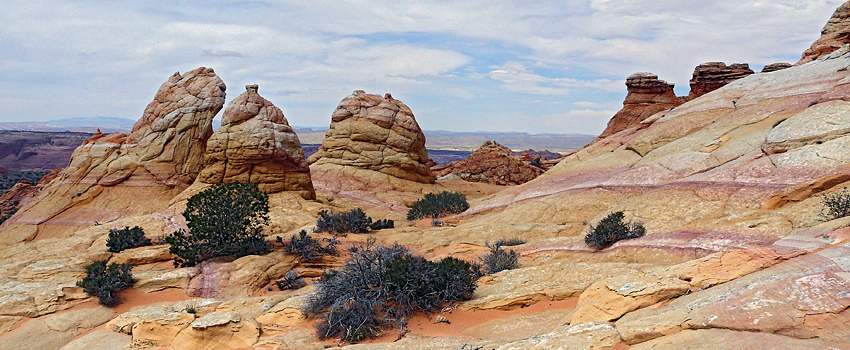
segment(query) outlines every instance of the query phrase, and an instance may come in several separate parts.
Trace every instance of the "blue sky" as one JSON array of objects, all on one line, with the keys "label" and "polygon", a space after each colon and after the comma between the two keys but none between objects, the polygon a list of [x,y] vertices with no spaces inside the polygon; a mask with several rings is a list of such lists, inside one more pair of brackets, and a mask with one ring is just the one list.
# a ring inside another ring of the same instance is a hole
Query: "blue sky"
[{"label": "blue sky", "polygon": [[49,120],[58,118],[102,116],[138,119],[160,85],[175,71],[183,72],[202,66],[213,67],[228,86],[228,101],[244,91],[243,85],[259,83],[261,94],[283,110],[291,124],[299,126],[328,126],[333,109],[342,98],[359,88],[378,95],[389,92],[410,106],[423,129],[461,131],[518,131],[534,133],[599,133],[620,106],[625,95],[624,77],[639,71],[650,71],[675,84],[678,95],[685,95],[694,66],[707,61],[748,62],[755,71],[772,62],[796,62],[842,1],[690,1],[646,0],[534,1],[240,1],[13,1],[0,0],[5,11],[0,12],[0,102],[0,122]]}]

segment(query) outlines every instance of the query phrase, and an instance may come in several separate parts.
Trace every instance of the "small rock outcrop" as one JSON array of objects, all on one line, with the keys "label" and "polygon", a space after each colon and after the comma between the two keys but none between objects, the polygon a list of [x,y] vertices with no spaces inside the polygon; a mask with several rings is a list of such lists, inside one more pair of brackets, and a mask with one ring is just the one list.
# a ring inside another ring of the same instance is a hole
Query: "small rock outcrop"
[{"label": "small rock outcrop", "polygon": [[611,118],[606,128],[596,140],[609,136],[636,125],[645,119],[659,112],[672,109],[683,102],[674,94],[674,85],[663,80],[659,80],[657,75],[645,72],[639,72],[633,74],[626,79],[626,83],[628,93],[623,103],[623,108]]},{"label": "small rock outcrop", "polygon": [[761,73],[767,73],[781,70],[786,69],[791,67],[793,66],[789,63],[773,63],[765,66],[761,71]]},{"label": "small rock outcrop", "polygon": [[255,182],[264,192],[271,193],[283,191],[300,191],[303,197],[310,199],[315,198],[309,170],[298,137],[290,126],[281,109],[259,95],[257,85],[246,85],[246,91],[231,102],[225,110],[220,127],[207,142],[206,165],[198,177],[199,181],[210,184],[238,182]]},{"label": "small rock outcrop", "polygon": [[728,66],[722,62],[709,62],[698,65],[695,69],[690,84],[691,90],[688,96],[688,100],[692,100],[705,94],[718,89],[735,80],[754,74],[753,70],[745,63],[734,63]]},{"label": "small rock outcrop", "polygon": [[827,56],[850,42],[850,1],[848,1],[838,7],[821,31],[821,37],[816,40],[802,55],[801,59],[795,64],[798,65],[813,61]]},{"label": "small rock outcrop", "polygon": [[433,167],[436,176],[442,177],[455,176],[467,181],[488,183],[502,185],[518,185],[532,180],[544,172],[541,168],[530,165],[513,155],[510,149],[494,141],[487,141],[464,160],[451,163],[447,165]]},{"label": "small rock outcrop", "polygon": [[330,127],[320,149],[307,160],[310,165],[334,164],[376,171],[399,178],[422,183],[434,183],[435,179],[429,168],[430,159],[425,148],[425,137],[409,107],[400,101],[393,98],[389,93],[382,97],[358,90],[343,99],[333,113]]}]

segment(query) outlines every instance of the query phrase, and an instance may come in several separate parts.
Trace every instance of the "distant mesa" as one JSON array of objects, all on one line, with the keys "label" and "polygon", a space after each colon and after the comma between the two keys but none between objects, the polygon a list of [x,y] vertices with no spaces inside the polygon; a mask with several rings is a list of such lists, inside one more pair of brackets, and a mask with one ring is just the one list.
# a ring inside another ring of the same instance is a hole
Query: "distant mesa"
[{"label": "distant mesa", "polygon": [[722,62],[709,62],[698,65],[695,69],[692,78],[690,81],[690,92],[687,100],[691,100],[723,87],[731,82],[755,73],[746,63],[734,63],[728,66]]},{"label": "distant mesa", "polygon": [[[530,165],[511,153],[510,149],[494,141],[487,141],[464,160],[445,165],[433,167],[436,175],[442,179],[460,178],[467,181],[487,183],[501,185],[519,185],[532,180],[544,172],[541,168]],[[527,154],[529,162],[531,160],[531,156]]]},{"label": "distant mesa", "polygon": [[332,121],[318,152],[309,157],[308,163],[317,166],[331,164],[375,171],[398,178],[423,183],[435,183],[435,178],[430,169],[430,159],[425,148],[425,137],[409,107],[399,100],[394,99],[388,92],[384,97],[366,93],[362,90],[357,90],[342,100],[332,115]]},{"label": "distant mesa", "polygon": [[628,77],[625,82],[628,93],[623,103],[623,108],[610,119],[606,128],[599,136],[598,140],[635,126],[645,119],[659,112],[669,110],[680,105],[683,101],[675,95],[674,84],[658,79],[657,75],[646,72],[637,72]]},{"label": "distant mesa", "polygon": [[230,102],[225,110],[220,127],[207,142],[204,168],[197,180],[208,184],[242,182],[253,182],[258,184],[261,190],[270,193],[285,191],[300,191],[303,197],[310,199],[315,197],[309,170],[298,137],[290,126],[282,111],[271,102],[262,97],[258,92],[257,84],[246,86],[246,91]]},{"label": "distant mesa", "polygon": [[827,57],[833,52],[841,48],[850,42],[850,1],[848,1],[838,7],[822,29],[820,37],[803,53],[801,59],[795,64],[798,65]]}]

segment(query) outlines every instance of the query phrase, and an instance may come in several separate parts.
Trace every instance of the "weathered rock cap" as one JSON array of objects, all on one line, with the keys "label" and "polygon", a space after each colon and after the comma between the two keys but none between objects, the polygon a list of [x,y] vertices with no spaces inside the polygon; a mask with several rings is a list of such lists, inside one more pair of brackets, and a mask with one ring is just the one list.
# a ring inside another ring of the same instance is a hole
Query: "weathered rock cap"
[{"label": "weathered rock cap", "polygon": [[848,1],[838,7],[822,29],[820,37],[802,54],[801,59],[794,65],[798,65],[827,57],[833,52],[841,48],[850,42],[850,1]]},{"label": "weathered rock cap", "polygon": [[734,63],[728,66],[723,62],[709,62],[698,65],[695,69],[690,84],[691,90],[687,100],[691,100],[720,88],[731,82],[755,73],[746,63]]},{"label": "weathered rock cap", "polygon": [[355,90],[352,94],[344,98],[332,114],[330,127],[318,152],[311,156],[307,161],[312,165],[332,164],[355,167],[379,172],[403,179],[424,183],[435,183],[435,178],[429,167],[430,159],[425,148],[425,137],[409,107],[388,93],[384,97],[366,93],[362,90]]},{"label": "weathered rock cap", "polygon": [[791,67],[793,66],[789,63],[774,63],[766,65],[762,70],[761,73],[767,73],[781,70],[786,69]]},{"label": "weathered rock cap", "polygon": [[222,118],[222,125],[207,143],[207,152],[205,156],[205,167],[197,179],[202,182],[211,184],[239,182],[256,182],[260,189],[270,193],[285,191],[297,191],[305,198],[311,199],[315,197],[309,170],[299,139],[278,107],[258,94],[259,85],[255,84],[245,85],[246,91],[235,99],[228,105]]}]

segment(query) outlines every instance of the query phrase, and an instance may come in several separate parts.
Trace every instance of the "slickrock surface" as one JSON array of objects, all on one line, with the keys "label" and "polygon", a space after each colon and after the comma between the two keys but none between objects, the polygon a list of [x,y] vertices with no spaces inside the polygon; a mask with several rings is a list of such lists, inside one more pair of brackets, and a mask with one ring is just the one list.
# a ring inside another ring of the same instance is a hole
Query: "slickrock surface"
[{"label": "slickrock surface", "polygon": [[212,134],[212,121],[225,102],[225,85],[212,69],[203,67],[181,74],[176,72],[160,88],[129,135],[119,133],[107,135],[98,132],[74,151],[70,163],[62,172],[60,176],[4,224],[4,229],[0,236],[0,245],[38,238],[65,236],[77,228],[117,219],[132,214],[151,213],[164,207],[178,193],[193,183],[201,169],[207,140]]},{"label": "slickrock surface", "polygon": [[657,75],[640,71],[628,77],[625,82],[628,93],[623,103],[623,108],[611,118],[606,128],[596,140],[601,139],[637,125],[645,119],[659,112],[668,111],[682,103],[680,99],[674,94],[674,85],[658,79]]},{"label": "slickrock surface", "polygon": [[432,168],[437,176],[441,178],[452,177],[458,177],[466,181],[481,182],[502,185],[515,185],[527,182],[535,178],[545,171],[541,168],[530,165],[524,162],[518,157],[514,156],[509,148],[501,145],[494,141],[487,141],[464,160],[452,163],[444,166],[436,166]]},{"label": "slickrock surface", "polygon": [[731,82],[755,73],[744,63],[734,63],[728,66],[722,62],[709,62],[698,65],[695,69],[690,83],[690,92],[687,100],[691,100],[724,86]]},{"label": "slickrock surface", "polygon": [[846,2],[838,7],[821,31],[821,37],[816,40],[802,55],[801,59],[795,65],[799,65],[829,56],[832,52],[837,50],[850,42],[850,2]]},{"label": "slickrock surface", "polygon": [[425,137],[409,107],[387,93],[383,98],[377,95],[367,94],[359,89],[342,100],[332,115],[332,122],[319,151],[307,160],[313,167],[329,164],[347,166],[375,171],[402,179],[423,183],[434,183],[435,179],[430,170],[430,161],[425,146]]},{"label": "slickrock surface", "polygon": [[283,191],[299,191],[305,199],[315,198],[309,170],[298,138],[280,109],[258,94],[258,85],[246,85],[246,92],[230,102],[224,113],[220,127],[207,142],[206,165],[198,177],[199,181],[210,184],[240,182],[256,182],[260,189],[268,193]]}]

